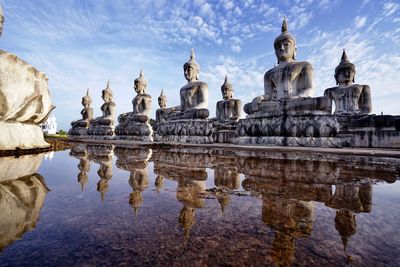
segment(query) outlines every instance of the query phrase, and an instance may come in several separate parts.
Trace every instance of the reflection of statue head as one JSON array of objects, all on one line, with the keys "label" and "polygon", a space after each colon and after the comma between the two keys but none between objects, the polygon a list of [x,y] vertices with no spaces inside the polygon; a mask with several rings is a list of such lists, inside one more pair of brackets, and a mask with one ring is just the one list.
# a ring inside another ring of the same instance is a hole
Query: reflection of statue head
[{"label": "reflection of statue head", "polygon": [[336,84],[344,84],[348,85],[355,82],[354,79],[356,71],[355,70],[355,65],[351,63],[348,59],[348,58],[344,49],[343,50],[341,60],[339,64],[335,69],[335,75],[334,75],[336,82]]},{"label": "reflection of statue head", "polygon": [[88,87],[86,94],[82,99],[82,105],[85,107],[89,107],[91,105],[92,101],[92,100],[89,94],[89,89]]},{"label": "reflection of statue head", "polygon": [[184,230],[184,233],[185,239],[188,239],[189,237],[191,227],[195,224],[195,218],[194,209],[189,207],[184,206],[181,210],[179,216],[179,223]]},{"label": "reflection of statue head", "polygon": [[162,89],[160,96],[158,98],[158,103],[160,108],[166,108],[167,104],[167,98]]},{"label": "reflection of statue head", "polygon": [[141,94],[145,93],[147,85],[147,81],[144,78],[144,74],[142,69],[141,68],[140,75],[137,79],[134,80],[134,88],[137,94]]},{"label": "reflection of statue head", "polygon": [[0,4],[0,36],[1,36],[3,31],[4,17],[2,6]]},{"label": "reflection of statue head", "polygon": [[200,68],[199,64],[195,61],[195,55],[193,47],[191,50],[191,53],[189,61],[184,64],[183,66],[185,78],[188,82],[194,81],[199,79],[199,74]]},{"label": "reflection of statue head", "polygon": [[112,91],[110,87],[110,81],[108,81],[107,84],[106,88],[102,90],[102,99],[107,102],[107,101],[111,101],[112,99]]},{"label": "reflection of statue head", "polygon": [[282,25],[281,34],[275,39],[274,44],[275,53],[278,60],[278,64],[283,61],[284,62],[292,61],[295,60],[296,53],[297,51],[296,44],[296,40],[294,36],[290,33],[288,32],[288,28],[286,20],[286,18],[284,18]]},{"label": "reflection of statue head", "polygon": [[346,210],[338,210],[340,211],[336,211],[335,223],[335,227],[341,236],[344,248],[345,250],[346,248],[350,237],[356,233],[357,227],[355,216],[352,211]]},{"label": "reflection of statue head", "polygon": [[226,74],[224,83],[221,87],[221,91],[223,99],[228,100],[226,99],[231,99],[233,96],[233,88],[231,84],[230,84],[228,80],[228,76]]}]

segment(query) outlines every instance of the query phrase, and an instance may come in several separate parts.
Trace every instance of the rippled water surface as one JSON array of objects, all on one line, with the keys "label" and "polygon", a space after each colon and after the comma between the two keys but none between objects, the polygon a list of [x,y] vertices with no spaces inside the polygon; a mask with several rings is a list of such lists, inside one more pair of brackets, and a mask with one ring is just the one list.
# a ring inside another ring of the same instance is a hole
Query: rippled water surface
[{"label": "rippled water surface", "polygon": [[226,266],[313,265],[400,266],[400,190],[398,169],[385,167],[348,165],[338,162],[324,162],[301,160],[288,160],[226,155],[204,151],[179,151],[87,145],[79,145],[69,151],[55,152],[52,158],[46,155],[0,158],[0,266],[33,265],[69,266],[98,265]]}]

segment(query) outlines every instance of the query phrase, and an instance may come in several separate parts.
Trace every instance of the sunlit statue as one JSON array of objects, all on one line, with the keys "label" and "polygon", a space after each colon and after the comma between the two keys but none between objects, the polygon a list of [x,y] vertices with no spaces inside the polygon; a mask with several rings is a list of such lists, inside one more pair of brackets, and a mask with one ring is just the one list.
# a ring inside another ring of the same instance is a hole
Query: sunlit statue
[{"label": "sunlit statue", "polygon": [[334,101],[335,105],[335,115],[354,115],[369,114],[372,109],[371,102],[371,98],[370,87],[367,85],[354,84],[354,78],[356,73],[354,64],[349,61],[344,49],[339,65],[335,68],[335,79],[338,86],[331,88],[325,90],[324,95]]},{"label": "sunlit statue", "polygon": [[165,95],[163,90],[162,90],[159,97],[158,98],[158,103],[159,107],[156,111],[156,125],[165,121],[165,117],[168,117],[168,114],[175,108],[167,108],[167,96]]},{"label": "sunlit statue", "polygon": [[116,104],[112,101],[113,93],[110,87],[110,83],[108,80],[106,88],[102,90],[102,98],[104,102],[102,106],[101,105],[102,116],[96,118],[92,120],[90,128],[88,130],[88,134],[92,136],[101,136],[105,137],[114,135],[114,128],[115,110]]},{"label": "sunlit statue", "polygon": [[200,81],[199,76],[200,66],[195,60],[194,50],[192,49],[189,61],[183,65],[185,79],[187,80],[187,84],[180,89],[180,105],[178,106],[167,108],[160,108],[158,115],[163,115],[158,117],[159,121],[156,125],[157,132],[154,136],[155,141],[166,142],[197,143],[213,143],[212,134],[213,130],[211,122],[207,119],[209,115],[208,104],[208,87],[207,83]]},{"label": "sunlit statue", "polygon": [[169,115],[165,116],[167,120],[190,119],[204,119],[209,116],[208,103],[208,84],[199,80],[200,65],[195,61],[195,56],[194,49],[192,49],[189,61],[185,63],[183,67],[185,79],[186,79],[188,83],[180,89],[180,105],[173,108],[173,109]]},{"label": "sunlit statue", "polygon": [[226,76],[224,83],[221,87],[221,91],[223,99],[217,102],[216,107],[216,120],[221,123],[237,122],[239,120],[241,113],[241,101],[233,98],[233,87],[228,80],[228,76]]},{"label": "sunlit statue", "polygon": [[71,124],[72,128],[69,130],[68,134],[72,136],[83,136],[87,135],[87,128],[89,128],[90,124],[90,123],[93,119],[93,110],[91,106],[92,100],[89,94],[89,89],[87,89],[86,95],[82,98],[82,102],[81,102],[84,108],[81,111],[82,119],[71,122]]},{"label": "sunlit statue", "polygon": [[296,54],[297,50],[295,37],[290,33],[288,31],[287,23],[285,18],[282,24],[282,33],[275,39],[274,44],[275,54],[277,58],[278,65],[266,72],[264,76],[264,95],[255,98],[252,102],[245,105],[244,110],[248,115],[259,111],[263,111],[263,103],[276,100],[291,98],[312,97],[314,93],[313,82],[313,69],[310,63],[306,62],[296,62]]},{"label": "sunlit statue", "polygon": [[151,96],[146,93],[147,85],[147,81],[145,80],[143,70],[141,70],[140,75],[137,79],[134,80],[134,89],[137,94],[132,101],[133,111],[131,112],[121,114],[118,118],[119,124],[116,128],[115,131],[117,138],[122,139],[136,139],[144,141],[151,141],[152,129],[149,123],[149,115],[151,111],[152,101]]},{"label": "sunlit statue", "polygon": [[[1,129],[0,136],[0,150],[30,149],[50,147],[50,145],[44,141],[43,134],[40,124],[44,123],[54,108],[51,102],[50,93],[48,86],[48,79],[46,75],[31,65],[27,63],[15,55],[0,49],[0,125]],[[4,17],[2,8],[0,5],[0,37],[3,30]]]}]

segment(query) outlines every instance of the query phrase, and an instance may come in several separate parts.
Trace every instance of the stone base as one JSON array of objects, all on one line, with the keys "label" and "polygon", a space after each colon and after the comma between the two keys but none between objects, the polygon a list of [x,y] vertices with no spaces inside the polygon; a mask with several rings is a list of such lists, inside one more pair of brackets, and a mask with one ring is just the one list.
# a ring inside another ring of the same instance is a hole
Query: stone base
[{"label": "stone base", "polygon": [[358,147],[381,148],[400,148],[400,116],[394,116],[386,115],[382,116],[370,115],[365,116],[349,117],[338,118],[341,123],[341,130],[338,136],[343,140],[343,145],[347,147]]},{"label": "stone base", "polygon": [[290,146],[297,147],[301,146],[308,147],[328,147],[333,148],[338,147],[342,147],[342,142],[339,138],[335,137],[281,137],[277,136],[263,137],[254,137],[242,136],[236,138],[235,143],[241,145],[254,145],[277,146]]},{"label": "stone base", "polygon": [[114,126],[96,125],[88,128],[87,132],[90,138],[93,139],[106,140],[110,139],[114,139]]},{"label": "stone base", "polygon": [[72,138],[78,138],[87,137],[88,134],[87,133],[88,128],[84,127],[73,127],[68,131],[68,135]]},{"label": "stone base", "polygon": [[14,150],[18,148],[21,149],[26,149],[47,148],[51,146],[45,142],[42,131],[40,126],[33,124],[9,123],[2,121],[0,123],[1,132],[0,130],[0,150]]},{"label": "stone base", "polygon": [[214,130],[213,135],[212,133],[213,142],[216,143],[235,143],[236,133],[236,131],[234,130]]},{"label": "stone base", "polygon": [[192,143],[212,143],[213,141],[212,134],[213,130],[212,125],[208,120],[204,119],[190,119],[186,120],[180,120],[166,121],[159,124],[157,128],[157,132],[154,137],[154,140],[160,142],[169,142]]},{"label": "stone base", "polygon": [[271,117],[249,118],[240,120],[236,129],[239,136],[260,137],[335,137],[339,131],[339,124],[335,116],[329,115],[306,115],[302,116],[279,116]]},{"label": "stone base", "polygon": [[133,122],[129,122],[129,123],[125,125],[121,125],[121,124],[116,127],[115,132],[116,136],[115,139],[122,140],[129,140],[142,141],[149,142],[153,141],[153,140],[152,136],[153,132],[151,125],[149,123]]}]

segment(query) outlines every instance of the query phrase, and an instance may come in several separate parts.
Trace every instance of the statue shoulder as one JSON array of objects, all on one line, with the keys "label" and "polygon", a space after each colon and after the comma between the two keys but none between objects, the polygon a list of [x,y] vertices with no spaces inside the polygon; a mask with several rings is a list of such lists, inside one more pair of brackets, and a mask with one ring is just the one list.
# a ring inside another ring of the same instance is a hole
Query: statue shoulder
[{"label": "statue shoulder", "polygon": [[306,61],[302,61],[300,62],[296,62],[299,63],[301,65],[303,69],[309,70],[313,70],[313,68],[311,64],[312,63],[310,63]]}]

